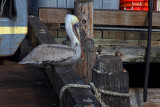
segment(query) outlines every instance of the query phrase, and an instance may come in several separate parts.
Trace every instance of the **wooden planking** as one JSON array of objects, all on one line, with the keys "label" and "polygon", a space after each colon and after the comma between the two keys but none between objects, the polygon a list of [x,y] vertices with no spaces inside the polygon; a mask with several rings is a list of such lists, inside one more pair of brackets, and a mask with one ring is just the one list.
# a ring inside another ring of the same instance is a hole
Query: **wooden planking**
[{"label": "wooden planking", "polygon": [[[95,10],[94,13],[94,24],[103,25],[113,25],[130,26],[147,26],[148,20],[148,12],[142,11],[116,11],[100,10]],[[153,12],[152,25],[153,26],[158,26],[160,25],[160,21],[159,20],[160,16],[159,12]]]},{"label": "wooden planking", "polygon": [[[147,26],[148,21],[147,18],[147,12],[143,11],[118,11],[100,10],[94,10],[93,19],[94,17],[93,23],[97,25],[112,25],[129,26]],[[40,9],[40,14],[39,16],[42,21],[42,22],[49,23],[64,23],[64,18],[67,13],[73,13],[71,9]],[[153,18],[152,20],[153,26],[160,26],[160,20],[159,22],[160,16],[159,12],[153,12]]]},{"label": "wooden planking", "polygon": [[[129,40],[147,40],[148,34],[148,32],[142,32],[138,31],[140,32],[136,31],[123,31],[109,30],[102,30],[103,34],[103,39],[114,39]],[[160,35],[159,37],[160,33],[160,32],[152,32],[151,40],[154,41],[160,41]]]},{"label": "wooden planking", "polygon": [[159,107],[160,103],[160,96],[159,92],[160,94],[160,89],[158,88],[149,88],[148,91],[148,97],[147,102],[144,102],[143,99],[143,89],[141,88],[130,88],[130,90],[129,90],[131,94],[130,101],[131,106],[129,107]]},{"label": "wooden planking", "polygon": [[[112,39],[94,39],[96,45],[111,45],[109,46],[116,45],[135,45],[146,46],[147,44],[147,40],[126,40]],[[152,46],[160,46],[160,41],[151,41]]]},{"label": "wooden planking", "polygon": [[44,71],[46,71],[44,69],[27,65],[20,65],[16,62],[7,60],[1,60],[0,63],[0,107],[52,107],[50,106],[54,107],[58,106],[58,99],[55,93],[52,88],[52,86],[47,76]]},{"label": "wooden planking", "polygon": [[[103,25],[115,25],[130,26],[146,26],[147,24],[147,12],[143,12],[141,11],[137,12],[133,11],[110,11],[102,10],[98,11],[100,10],[95,10],[94,13],[94,24]],[[154,27],[154,24],[153,25]]]},{"label": "wooden planking", "polygon": [[[104,46],[102,47],[101,48],[101,53],[99,54],[100,56],[103,55],[115,55],[117,52],[121,54],[120,57],[121,58],[123,62],[145,62],[146,50],[146,48],[142,46],[110,46],[106,47],[108,46]],[[150,57],[151,62],[156,62],[156,63],[160,62],[160,47],[156,46],[152,46],[151,51],[151,56],[150,54],[151,59]]]},{"label": "wooden planking", "polygon": [[45,23],[65,23],[65,18],[66,14],[71,14],[74,12],[70,9],[40,9],[39,12],[39,16],[41,21]]}]

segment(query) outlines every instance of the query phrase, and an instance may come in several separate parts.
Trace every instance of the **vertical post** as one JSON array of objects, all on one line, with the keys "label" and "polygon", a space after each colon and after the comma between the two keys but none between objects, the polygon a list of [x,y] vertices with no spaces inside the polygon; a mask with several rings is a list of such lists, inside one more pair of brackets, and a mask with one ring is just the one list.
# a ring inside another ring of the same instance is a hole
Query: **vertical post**
[{"label": "vertical post", "polygon": [[152,0],[150,0],[148,1],[149,5],[148,20],[148,39],[147,43],[146,58],[146,65],[145,70],[144,85],[144,90],[143,97],[145,103],[147,100],[147,95],[148,81],[149,75],[150,61],[150,56],[151,44],[151,40],[152,26]]},{"label": "vertical post", "polygon": [[[119,57],[115,56],[104,55],[102,56],[97,57],[95,67],[93,70],[93,76],[92,81],[95,85],[98,88],[109,91],[123,93],[128,93],[129,91],[129,77],[128,73],[123,67],[123,63],[121,59]],[[130,107],[130,101],[128,97],[113,96],[104,94],[102,94],[102,99],[106,105],[109,105],[109,107]]]},{"label": "vertical post", "polygon": [[92,69],[94,65],[95,59],[95,53],[93,37],[93,0],[75,0],[75,5],[74,12],[75,14],[78,18],[79,19],[80,31],[81,40],[82,48],[84,55],[84,59],[81,60],[76,64],[75,68],[78,73],[82,79],[84,79],[87,83],[91,81],[92,75]]}]

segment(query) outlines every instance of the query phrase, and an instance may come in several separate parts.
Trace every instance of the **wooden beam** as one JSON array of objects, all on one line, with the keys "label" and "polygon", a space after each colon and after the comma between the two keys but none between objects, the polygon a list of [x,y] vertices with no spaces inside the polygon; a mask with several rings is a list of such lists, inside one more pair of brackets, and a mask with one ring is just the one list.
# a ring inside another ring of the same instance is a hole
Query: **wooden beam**
[{"label": "wooden beam", "polygon": [[34,47],[35,47],[40,44],[44,44],[42,43],[46,44],[50,44],[55,43],[57,42],[52,37],[49,32],[48,30],[40,20],[38,17],[30,16],[28,20],[29,22],[29,29],[28,27],[29,31],[29,34],[30,38],[32,41]]},{"label": "wooden beam", "polygon": [[[76,71],[73,71],[70,66],[64,66],[66,67],[58,66],[53,67],[49,65],[46,71],[56,92],[58,96],[60,96],[59,95],[61,88],[67,84],[85,84],[83,80],[82,81],[78,75],[77,75]],[[90,107],[94,106],[97,107],[101,107],[101,105],[97,100],[93,94],[90,89],[73,88],[70,88],[64,93],[62,101],[59,102],[64,102],[60,105],[63,107],[86,107],[84,106]]]},{"label": "wooden beam", "polygon": [[[120,11],[98,10],[94,10],[93,13],[93,24],[98,25],[111,25],[128,26],[147,26],[148,21],[147,14],[148,16],[148,12],[144,11],[126,11],[118,10]],[[45,9],[41,8],[39,11],[39,16],[42,21],[46,23],[64,23],[64,18],[65,14],[69,13],[71,14],[74,12],[70,9]],[[152,23],[153,21],[153,26],[160,26],[160,20],[159,22],[160,16],[160,12],[153,12],[153,16]]]},{"label": "wooden beam", "polygon": [[42,22],[47,23],[64,23],[65,22],[65,18],[66,14],[73,14],[73,13],[72,9],[48,9],[40,8],[39,11],[39,17]]},{"label": "wooden beam", "polygon": [[76,16],[78,17],[79,21],[80,34],[81,42],[82,49],[84,58],[79,61],[78,62],[75,66],[76,66],[76,70],[82,79],[83,79],[88,83],[91,81],[92,77],[92,69],[94,66],[96,55],[94,46],[93,35],[93,0],[88,0],[82,1],[76,0],[75,2],[75,6],[74,11]]},{"label": "wooden beam", "polygon": [[[126,40],[112,39],[94,39],[95,45],[103,45],[114,46],[114,45],[118,46],[119,45],[121,46],[124,45],[122,46],[127,45],[133,45],[146,46],[147,44],[147,40]],[[152,46],[160,46],[160,41],[153,41],[151,42]]]},{"label": "wooden beam", "polygon": [[[104,55],[114,55],[118,52],[120,54],[120,58],[121,58],[123,62],[145,62],[146,50],[147,49],[143,46],[102,46],[101,49],[101,51],[99,55],[101,56]],[[150,58],[151,56],[151,62],[159,63],[160,61],[160,47],[158,46],[152,46],[151,49],[151,53]]]}]

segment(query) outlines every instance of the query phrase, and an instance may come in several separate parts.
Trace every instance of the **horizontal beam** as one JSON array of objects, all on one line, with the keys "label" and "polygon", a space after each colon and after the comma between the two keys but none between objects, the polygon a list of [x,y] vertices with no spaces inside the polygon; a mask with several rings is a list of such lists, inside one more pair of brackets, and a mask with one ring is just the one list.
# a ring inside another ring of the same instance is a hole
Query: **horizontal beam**
[{"label": "horizontal beam", "polygon": [[[147,19],[148,12],[144,11],[123,11],[121,10],[117,11],[101,10],[94,10],[93,17],[93,23],[96,25],[111,25],[128,26],[147,26],[148,24],[148,17]],[[42,22],[49,23],[64,23],[64,19],[66,14],[73,14],[73,10],[71,9],[50,9],[40,8],[39,12],[39,16],[42,21]],[[160,20],[159,22],[160,16],[159,12],[153,12],[153,16],[152,23],[153,21],[153,26],[160,26]]]},{"label": "horizontal beam", "polygon": [[[54,66],[48,66],[46,70],[47,73],[49,77],[55,91],[58,96],[59,96],[61,90],[63,86],[67,85],[68,84],[79,84],[86,85],[83,80],[80,79],[80,78],[74,70],[69,66],[58,66],[52,67]],[[90,107],[94,106],[97,107],[101,107],[101,105],[97,99],[95,97],[90,89],[74,88],[70,88],[68,89],[67,89],[63,96],[61,100],[63,100],[64,101],[60,101],[62,107]]]},{"label": "horizontal beam", "polygon": [[[142,46],[102,46],[101,49],[101,54],[99,55],[115,55],[118,51],[120,55],[121,53],[120,58],[121,58],[123,62],[145,62],[146,50],[146,48]],[[152,46],[151,51],[151,57],[150,61],[152,62],[159,63],[160,61],[160,47]]]}]

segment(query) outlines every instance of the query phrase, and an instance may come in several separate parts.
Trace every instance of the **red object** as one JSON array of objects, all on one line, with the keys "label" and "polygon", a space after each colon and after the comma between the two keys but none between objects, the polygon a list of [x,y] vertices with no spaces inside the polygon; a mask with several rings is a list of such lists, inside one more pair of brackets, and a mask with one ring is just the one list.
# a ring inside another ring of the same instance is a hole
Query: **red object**
[{"label": "red object", "polygon": [[120,3],[125,2],[148,2],[148,0],[120,0]]},{"label": "red object", "polygon": [[148,11],[150,9],[147,7],[120,7],[121,10],[130,10],[143,11]]},{"label": "red object", "polygon": [[140,6],[148,6],[148,2],[124,2],[126,3],[121,3],[120,7],[127,7]]},{"label": "red object", "polygon": [[148,5],[148,0],[120,0],[120,9],[123,10],[130,10],[143,11],[148,11],[149,10]]}]

